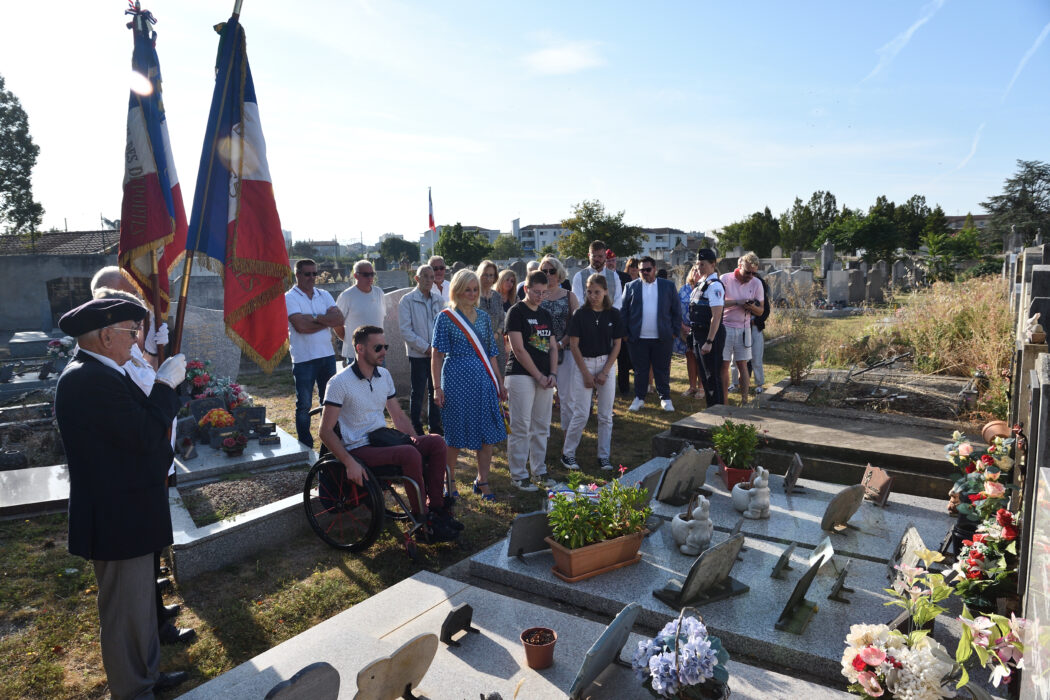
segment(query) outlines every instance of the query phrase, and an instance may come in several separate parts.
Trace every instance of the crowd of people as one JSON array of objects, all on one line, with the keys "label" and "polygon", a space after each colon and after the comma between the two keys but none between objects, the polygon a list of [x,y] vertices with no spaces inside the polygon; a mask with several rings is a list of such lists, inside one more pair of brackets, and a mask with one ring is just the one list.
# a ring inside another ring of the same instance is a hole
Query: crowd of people
[{"label": "crowd of people", "polygon": [[[410,508],[423,526],[416,532],[427,542],[454,540],[465,526],[453,517],[454,475],[461,450],[475,451],[478,471],[471,488],[486,501],[496,499],[488,480],[494,446],[505,441],[513,486],[526,492],[553,485],[546,468],[552,410],[557,404],[565,436],[559,462],[569,470],[580,469],[577,449],[593,408],[597,416],[597,466],[610,471],[615,392],[635,397],[627,410],[640,411],[653,386],[663,411],[673,411],[669,382],[672,353],[685,354],[689,371],[689,396],[705,395],[708,406],[727,402],[731,376],[746,401],[751,372],[761,392],[763,328],[769,313],[768,289],[757,273],[759,259],[752,252],[740,257],[736,269],[719,277],[715,251],[702,248],[679,290],[648,256],[627,259],[621,271],[614,252],[597,240],[589,248],[589,266],[569,279],[562,261],[550,255],[529,263],[524,279],[488,260],[446,279],[446,262],[436,255],[415,271],[416,286],[399,300],[398,323],[410,365],[409,415],[402,410],[386,361],[385,300],[372,263],[363,260],[353,265],[354,284],[336,298],[316,285],[317,264],[309,258],[295,262],[295,285],[286,293],[298,440],[313,448],[310,413],[315,391],[323,407],[319,440],[344,466],[347,479],[362,485],[369,465],[396,464],[423,488],[422,499],[409,491]],[[185,379],[186,359],[181,353],[158,363],[158,346],[167,343],[167,325],[150,323],[146,307],[118,268],[105,268],[93,280],[94,299],[64,314],[59,327],[77,340],[78,350],[57,381],[55,411],[69,466],[69,551],[92,561],[97,579],[103,662],[114,698],[139,697],[183,682],[186,673],[159,673],[159,644],[189,642],[195,633],[172,625],[178,606],[165,606],[158,588],[159,552],[173,541],[166,491],[173,464],[173,423],[181,403],[176,391]],[[343,340],[343,369],[338,369],[331,333]],[[98,485],[120,482],[117,492]]]}]

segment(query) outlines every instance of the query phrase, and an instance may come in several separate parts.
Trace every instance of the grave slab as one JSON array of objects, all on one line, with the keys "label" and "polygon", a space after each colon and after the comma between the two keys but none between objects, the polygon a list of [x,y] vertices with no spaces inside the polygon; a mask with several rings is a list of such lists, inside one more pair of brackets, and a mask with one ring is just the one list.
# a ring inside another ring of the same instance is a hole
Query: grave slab
[{"label": "grave slab", "polygon": [[69,489],[68,469],[66,465],[57,465],[4,471],[0,471],[0,518],[12,517],[20,515],[39,514],[65,510],[68,501]]},{"label": "grave slab", "polygon": [[[769,576],[787,545],[749,537],[745,541],[745,550],[729,575],[751,587],[748,593],[698,607],[709,629],[721,639],[731,654],[744,654],[763,659],[777,667],[814,673],[834,684],[841,684],[840,664],[845,638],[852,624],[888,622],[895,614],[883,604],[890,598],[883,590],[887,583],[885,564],[853,559],[845,584],[855,590],[848,605],[827,600],[848,557],[837,556],[818,570],[807,597],[818,604],[816,616],[800,636],[773,628],[801,575],[806,572],[812,550],[799,547],[790,555],[792,569],[781,580]],[[651,592],[665,586],[670,578],[684,580],[694,559],[680,554],[674,546],[668,528],[662,528],[643,541],[640,563],[574,584],[563,583],[551,573],[552,556],[547,552],[525,556],[524,561],[506,556],[506,540],[496,544],[471,557],[470,571],[473,575],[612,617],[629,602],[640,603],[639,624],[657,629],[678,615],[678,611],[657,600]],[[954,617],[940,616],[935,637],[951,650],[957,646],[960,629]],[[725,541],[729,535],[716,532],[712,546]]]},{"label": "grave slab", "polygon": [[[14,333],[8,343],[11,358],[41,357],[46,355],[48,344],[55,337],[47,333],[39,331],[25,331]],[[60,333],[57,337],[62,337]]]},{"label": "grave slab", "polygon": [[[929,543],[939,543],[954,522],[945,509],[945,501],[904,494],[891,494],[888,504],[883,508],[865,500],[849,522],[851,526],[842,534],[834,534],[821,530],[820,524],[828,503],[846,486],[799,478],[795,491],[789,495],[784,492],[784,476],[770,475],[770,518],[762,520],[745,519],[740,529],[746,536],[786,544],[797,541],[800,546],[814,549],[829,534],[837,554],[872,561],[887,562],[893,554],[893,548],[909,524],[914,524],[924,540]],[[705,486],[710,492],[710,517],[717,531],[728,532],[740,519],[740,513],[733,508],[730,493],[718,472],[718,465],[711,465]],[[624,475],[622,479],[629,484],[638,481],[650,472],[661,469],[668,463],[668,458],[656,457]],[[668,520],[685,509],[653,501],[653,513]]]},{"label": "grave slab", "polygon": [[56,384],[60,373],[53,373],[45,380],[38,379],[40,367],[34,367],[19,375],[13,376],[8,382],[0,383],[0,400],[4,400],[21,394],[53,388]]},{"label": "grave slab", "polygon": [[[357,671],[421,633],[437,633],[445,616],[455,606],[466,602],[474,608],[474,623],[482,632],[463,637],[459,648],[442,645],[415,693],[424,698],[471,698],[497,691],[505,698],[517,697],[541,700],[565,698],[588,650],[606,625],[504,596],[424,571],[366,600],[181,696],[187,700],[202,700],[219,697],[229,700],[263,697],[269,689],[311,663],[323,660],[337,669],[341,679],[338,698],[348,700],[356,694]],[[849,697],[844,692],[731,660],[728,666],[733,697],[744,699],[803,697],[815,700]],[[600,675],[584,696],[596,700],[639,700],[651,698],[628,669],[612,666]],[[558,633],[553,666],[539,672],[527,668],[519,635],[524,628],[538,625],[553,627]],[[628,662],[642,636],[631,634],[620,658]]]},{"label": "grave slab", "polygon": [[313,463],[318,458],[314,452],[278,426],[276,433],[280,438],[280,445],[260,445],[258,440],[250,440],[243,454],[238,457],[227,457],[223,451],[211,448],[206,444],[196,444],[198,458],[184,461],[181,457],[176,457],[176,473],[181,484],[235,472],[254,471],[259,469],[283,465]]}]

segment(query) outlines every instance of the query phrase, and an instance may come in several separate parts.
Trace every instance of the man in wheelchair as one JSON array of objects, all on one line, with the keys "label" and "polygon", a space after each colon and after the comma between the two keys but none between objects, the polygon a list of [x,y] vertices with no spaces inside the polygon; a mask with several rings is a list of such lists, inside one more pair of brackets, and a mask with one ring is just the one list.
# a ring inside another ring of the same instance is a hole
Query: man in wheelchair
[{"label": "man in wheelchair", "polygon": [[[417,436],[397,400],[395,385],[389,372],[382,367],[388,346],[382,328],[366,325],[357,328],[352,336],[357,359],[332,377],[326,388],[320,431],[320,440],[345,467],[347,477],[359,486],[368,478],[361,466],[400,465],[403,475],[424,487],[427,503],[419,503],[413,489],[406,489],[413,515],[426,522],[425,537],[429,542],[456,540],[463,525],[451,517],[451,510],[443,497],[446,472],[446,443],[440,435]],[[388,412],[396,428],[404,437],[387,428],[384,409]]]}]

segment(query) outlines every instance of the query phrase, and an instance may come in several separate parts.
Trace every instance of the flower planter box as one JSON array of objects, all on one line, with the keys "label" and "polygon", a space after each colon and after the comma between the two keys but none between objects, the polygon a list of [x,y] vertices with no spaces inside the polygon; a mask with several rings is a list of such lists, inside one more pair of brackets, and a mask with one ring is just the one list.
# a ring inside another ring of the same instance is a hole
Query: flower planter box
[{"label": "flower planter box", "polygon": [[721,457],[716,455],[716,458],[720,468],[719,473],[727,488],[732,492],[734,486],[740,483],[749,482],[752,478],[754,473],[754,469],[740,469],[729,467],[725,464]]},{"label": "flower planter box", "polygon": [[641,558],[639,551],[643,538],[650,532],[644,529],[638,532],[575,549],[566,548],[550,537],[544,538],[550,547],[555,561],[552,573],[563,581],[574,583],[610,571],[637,563]]}]

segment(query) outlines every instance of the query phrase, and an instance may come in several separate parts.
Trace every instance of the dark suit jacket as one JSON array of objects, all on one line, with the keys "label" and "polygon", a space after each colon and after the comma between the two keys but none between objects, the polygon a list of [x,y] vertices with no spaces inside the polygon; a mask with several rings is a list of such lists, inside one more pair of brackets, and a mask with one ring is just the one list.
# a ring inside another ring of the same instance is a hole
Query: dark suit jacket
[{"label": "dark suit jacket", "polygon": [[80,351],[62,373],[56,388],[55,411],[68,462],[70,479],[69,514],[69,552],[88,559],[121,560],[153,553],[172,543],[172,533],[165,478],[174,455],[167,433],[179,408],[180,401],[174,390],[163,384],[157,383],[147,398],[130,378]]},{"label": "dark suit jacket", "polygon": [[[658,278],[656,280],[658,296],[657,323],[660,340],[670,341],[680,332],[682,318],[679,297],[674,285],[670,280]],[[643,280],[639,278],[629,283],[625,287],[621,312],[628,329],[628,341],[633,342],[639,340],[642,323],[642,290]]]}]

